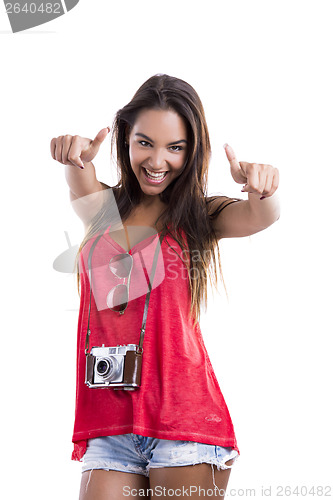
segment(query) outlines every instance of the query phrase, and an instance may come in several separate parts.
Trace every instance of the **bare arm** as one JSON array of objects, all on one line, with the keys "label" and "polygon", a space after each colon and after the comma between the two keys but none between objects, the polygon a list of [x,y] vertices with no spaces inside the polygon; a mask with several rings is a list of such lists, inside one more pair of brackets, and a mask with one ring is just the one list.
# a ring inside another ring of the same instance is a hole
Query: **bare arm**
[{"label": "bare arm", "polygon": [[279,182],[279,174],[278,169],[266,164],[262,164],[243,162],[238,162],[234,152],[229,145],[224,145],[225,149],[230,165],[231,174],[236,183],[245,184],[242,191],[248,193],[248,200],[242,200],[223,206],[227,204],[229,198],[223,197],[217,197],[209,203],[208,210],[210,214],[216,210],[222,204],[223,209],[220,212],[212,221],[213,227],[218,238],[238,237],[249,236],[266,228],[279,219],[280,214],[279,201],[276,192]]},{"label": "bare arm", "polygon": [[[231,203],[224,207],[218,216],[211,222],[218,239],[223,238],[240,237],[249,236],[263,230],[271,225],[279,218],[280,214],[279,203],[277,193],[272,196],[261,200],[257,195],[249,193],[248,200],[244,200]],[[220,196],[210,203],[210,208],[209,212],[211,213],[220,206],[228,202],[228,198]]]},{"label": "bare arm", "polygon": [[74,210],[84,224],[85,229],[86,231],[92,218],[98,213],[102,206],[105,200],[105,190],[110,188],[110,186],[96,180],[98,184],[98,190],[94,193],[82,197],[78,197],[70,190],[70,200]]},{"label": "bare arm", "polygon": [[103,190],[110,187],[97,180],[95,168],[91,160],[96,156],[101,144],[104,140],[109,132],[109,128],[105,128],[98,133],[94,140],[77,136],[66,135],[51,139],[51,154],[54,159],[65,165],[65,177],[70,189],[70,200],[75,211],[81,219],[87,225],[91,219],[100,209],[104,201]]},{"label": "bare arm", "polygon": [[97,180],[95,168],[94,164],[91,162],[86,162],[82,170],[73,165],[65,165],[65,177],[70,190],[77,198],[85,196],[100,190],[101,189],[100,182]]}]

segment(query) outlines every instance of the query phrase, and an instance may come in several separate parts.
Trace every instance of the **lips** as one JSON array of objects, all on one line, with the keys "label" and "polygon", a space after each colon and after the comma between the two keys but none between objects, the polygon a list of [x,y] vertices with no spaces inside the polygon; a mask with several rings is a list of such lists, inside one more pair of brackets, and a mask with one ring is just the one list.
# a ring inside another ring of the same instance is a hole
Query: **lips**
[{"label": "lips", "polygon": [[158,184],[162,183],[167,176],[169,172],[167,171],[164,172],[163,175],[150,175],[149,170],[144,167],[143,166],[143,170],[145,178],[152,184]]}]

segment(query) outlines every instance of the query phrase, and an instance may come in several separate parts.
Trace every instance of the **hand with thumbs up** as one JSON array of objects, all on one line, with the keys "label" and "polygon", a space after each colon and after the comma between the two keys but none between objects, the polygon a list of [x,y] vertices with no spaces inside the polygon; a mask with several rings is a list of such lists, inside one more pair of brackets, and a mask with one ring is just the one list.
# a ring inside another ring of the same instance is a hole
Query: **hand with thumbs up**
[{"label": "hand with thumbs up", "polygon": [[267,164],[261,164],[244,162],[242,161],[239,163],[232,148],[227,144],[224,145],[226,154],[230,164],[231,175],[236,182],[244,185],[241,191],[260,195],[260,200],[266,198],[271,197],[277,189],[279,184],[279,170]]},{"label": "hand with thumbs up", "polygon": [[96,136],[94,140],[88,138],[84,138],[77,135],[73,136],[70,135],[60,136],[51,140],[51,152],[52,158],[65,165],[73,165],[84,169],[84,163],[91,162],[97,154],[102,143],[110,131],[109,127],[102,129]]}]

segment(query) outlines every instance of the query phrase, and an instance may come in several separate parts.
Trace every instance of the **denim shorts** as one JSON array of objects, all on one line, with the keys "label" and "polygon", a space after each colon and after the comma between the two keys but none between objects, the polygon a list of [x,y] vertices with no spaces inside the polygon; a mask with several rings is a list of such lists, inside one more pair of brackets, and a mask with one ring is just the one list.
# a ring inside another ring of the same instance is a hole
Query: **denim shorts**
[{"label": "denim shorts", "polygon": [[95,469],[113,470],[139,474],[149,477],[149,469],[154,468],[193,465],[201,463],[216,465],[218,469],[230,469],[235,461],[230,465],[224,464],[229,460],[238,458],[239,454],[230,447],[223,447],[190,441],[161,439],[143,436],[138,434],[129,433],[121,435],[106,436],[88,439],[87,449],[82,459],[82,472]]}]

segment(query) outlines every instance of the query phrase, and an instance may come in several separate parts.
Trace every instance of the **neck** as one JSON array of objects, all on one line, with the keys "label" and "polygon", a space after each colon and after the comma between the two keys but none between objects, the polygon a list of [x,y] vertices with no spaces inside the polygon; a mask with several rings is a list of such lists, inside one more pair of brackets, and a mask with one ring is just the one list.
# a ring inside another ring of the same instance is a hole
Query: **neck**
[{"label": "neck", "polygon": [[158,195],[143,195],[139,205],[144,209],[156,209],[164,207],[165,205],[166,204],[162,203]]}]

